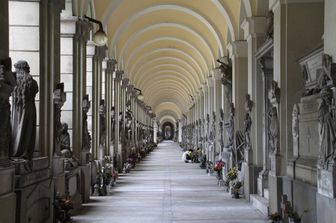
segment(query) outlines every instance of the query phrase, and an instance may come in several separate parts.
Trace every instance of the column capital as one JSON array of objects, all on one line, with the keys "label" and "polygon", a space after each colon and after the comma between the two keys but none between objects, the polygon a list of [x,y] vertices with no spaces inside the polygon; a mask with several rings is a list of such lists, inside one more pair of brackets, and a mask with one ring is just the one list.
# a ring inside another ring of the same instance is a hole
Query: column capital
[{"label": "column capital", "polygon": [[251,38],[261,37],[265,35],[266,29],[266,17],[248,17],[250,18],[245,18],[242,23],[241,26],[244,32],[244,38],[245,40],[249,40]]},{"label": "column capital", "polygon": [[232,60],[233,57],[238,58],[242,58],[247,57],[248,50],[247,49],[248,46],[246,41],[236,41],[228,43],[227,48],[229,52],[229,56]]},{"label": "column capital", "polygon": [[207,84],[205,81],[201,86],[200,90],[204,93],[203,94],[207,91]]}]

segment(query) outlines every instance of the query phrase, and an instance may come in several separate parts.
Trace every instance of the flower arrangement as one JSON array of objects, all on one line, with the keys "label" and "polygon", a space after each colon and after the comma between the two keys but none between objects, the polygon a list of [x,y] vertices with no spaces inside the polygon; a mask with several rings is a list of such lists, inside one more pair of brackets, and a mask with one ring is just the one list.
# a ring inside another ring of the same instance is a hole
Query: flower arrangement
[{"label": "flower arrangement", "polygon": [[55,215],[58,221],[59,220],[61,222],[65,222],[70,220],[71,218],[69,211],[73,209],[73,202],[71,198],[72,197],[67,194],[65,194],[61,196],[60,193],[56,193],[54,205],[55,207]]},{"label": "flower arrangement", "polygon": [[221,160],[217,161],[216,160],[214,167],[214,171],[218,172],[222,171],[223,166],[224,168],[225,163]]},{"label": "flower arrangement", "polygon": [[271,219],[273,223],[277,223],[281,221],[282,219],[282,217],[279,213],[275,212],[276,213],[272,213],[269,217],[270,221]]},{"label": "flower arrangement", "polygon": [[232,181],[236,179],[238,174],[237,168],[235,167],[231,168],[230,168],[227,174],[227,179],[230,181]]}]

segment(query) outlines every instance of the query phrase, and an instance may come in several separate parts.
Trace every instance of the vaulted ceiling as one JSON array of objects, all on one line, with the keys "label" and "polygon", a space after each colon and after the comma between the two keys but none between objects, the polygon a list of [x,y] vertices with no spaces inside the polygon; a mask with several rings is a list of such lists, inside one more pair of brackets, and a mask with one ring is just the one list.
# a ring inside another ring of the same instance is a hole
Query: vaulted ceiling
[{"label": "vaulted ceiling", "polygon": [[240,26],[242,17],[251,16],[257,6],[258,0],[94,0],[94,7],[95,17],[103,22],[109,38],[108,46],[110,56],[118,60],[118,68],[124,70],[131,83],[142,90],[145,98],[145,103],[151,106],[160,120],[176,120],[181,118],[183,113],[187,111],[192,103],[192,98],[200,88],[213,69],[217,66],[216,59],[226,55],[226,46],[229,41],[234,41],[242,38]]}]

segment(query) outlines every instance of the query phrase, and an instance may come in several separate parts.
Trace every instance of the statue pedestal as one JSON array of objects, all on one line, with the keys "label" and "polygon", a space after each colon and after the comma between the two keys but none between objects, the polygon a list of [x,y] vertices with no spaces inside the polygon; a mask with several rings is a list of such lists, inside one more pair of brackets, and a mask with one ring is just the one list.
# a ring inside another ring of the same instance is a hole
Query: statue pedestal
[{"label": "statue pedestal", "polygon": [[268,187],[268,170],[265,170],[265,169],[260,172],[259,171],[259,175],[257,181],[257,192],[260,197],[264,197],[264,189],[267,189]]},{"label": "statue pedestal", "polygon": [[55,187],[55,192],[59,192],[61,195],[65,194],[65,182],[64,163],[64,158],[62,157],[55,157],[57,156],[53,157],[53,175]]},{"label": "statue pedestal", "polygon": [[73,202],[74,209],[73,209],[72,213],[78,213],[82,206],[82,199],[79,188],[80,188],[80,171],[79,167],[69,171],[65,171],[65,179],[66,179],[65,183],[66,187],[66,191],[70,196]]},{"label": "statue pedestal", "polygon": [[333,210],[336,210],[336,168],[335,164],[332,164],[327,167],[329,168],[324,168],[318,164],[317,169],[317,186],[316,201],[316,205],[317,223],[334,222],[336,218],[336,212]]},{"label": "statue pedestal", "polygon": [[0,214],[1,222],[15,222],[15,217],[16,201],[16,195],[14,192],[14,173],[15,169],[14,166],[8,166],[4,167],[0,166],[0,186],[1,184],[0,191]]},{"label": "statue pedestal", "polygon": [[40,157],[36,158],[33,158],[32,161],[22,160],[16,160],[12,162],[15,166],[15,190],[17,198],[16,215],[16,222],[52,222],[53,200],[54,186],[52,182],[50,170],[49,165],[49,157]]},{"label": "statue pedestal", "polygon": [[271,166],[271,168],[269,172],[269,175],[276,176],[282,175],[281,174],[281,156],[278,154],[271,154],[269,155]]},{"label": "statue pedestal", "polygon": [[80,172],[80,191],[82,198],[82,202],[84,203],[89,202],[90,198],[91,188],[91,163],[87,163],[87,164],[79,166]]},{"label": "statue pedestal", "polygon": [[319,165],[318,164],[317,171],[317,179],[318,193],[327,197],[332,198],[332,199],[336,197],[336,166],[332,165],[329,165],[328,168],[324,168]]}]

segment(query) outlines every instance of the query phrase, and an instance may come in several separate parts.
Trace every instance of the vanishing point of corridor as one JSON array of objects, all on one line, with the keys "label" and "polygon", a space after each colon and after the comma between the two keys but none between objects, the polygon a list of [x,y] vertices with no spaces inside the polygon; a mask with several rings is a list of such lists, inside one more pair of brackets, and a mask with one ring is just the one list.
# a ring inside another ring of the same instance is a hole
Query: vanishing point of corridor
[{"label": "vanishing point of corridor", "polygon": [[82,212],[73,217],[74,222],[92,222],[99,223],[106,222],[110,223],[115,222],[121,223],[128,222],[196,222],[247,223],[256,223],[267,222],[264,216],[243,199],[233,199],[228,193],[224,192],[223,187],[217,186],[217,181],[215,177],[206,174],[204,169],[200,169],[198,164],[184,163],[181,159],[182,152],[176,143],[167,141],[160,144],[157,149],[150,154],[133,169],[127,174],[119,177],[116,186],[111,189],[110,196],[98,197],[91,197],[91,201],[83,206]]}]

